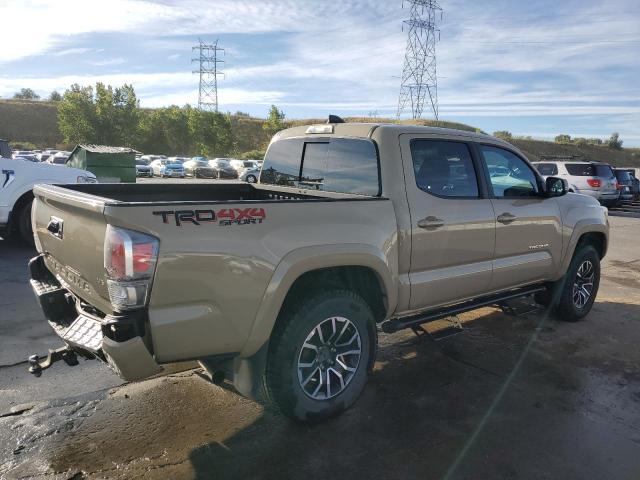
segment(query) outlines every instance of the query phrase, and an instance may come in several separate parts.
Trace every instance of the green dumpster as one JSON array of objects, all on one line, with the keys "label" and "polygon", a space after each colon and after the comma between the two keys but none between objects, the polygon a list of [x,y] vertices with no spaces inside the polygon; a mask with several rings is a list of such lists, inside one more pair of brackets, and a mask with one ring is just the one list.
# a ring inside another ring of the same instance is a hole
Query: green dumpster
[{"label": "green dumpster", "polygon": [[104,183],[136,183],[135,154],[139,152],[131,148],[96,145],[77,145],[72,152],[66,164],[68,166],[83,169],[91,172],[95,174],[99,182]]}]

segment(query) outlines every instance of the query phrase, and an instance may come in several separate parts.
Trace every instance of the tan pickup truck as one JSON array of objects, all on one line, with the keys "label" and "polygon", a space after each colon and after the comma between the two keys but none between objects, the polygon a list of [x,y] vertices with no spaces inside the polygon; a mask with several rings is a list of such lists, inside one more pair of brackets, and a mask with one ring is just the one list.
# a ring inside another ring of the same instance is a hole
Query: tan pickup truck
[{"label": "tan pickup truck", "polygon": [[288,128],[275,136],[268,148],[258,183],[97,184],[36,187],[32,221],[39,256],[30,261],[33,287],[48,320],[67,345],[44,360],[33,355],[31,371],[37,373],[59,358],[74,364],[76,354],[106,361],[126,380],[138,380],[160,372],[162,363],[198,359],[213,381],[229,378],[240,393],[254,397],[264,394],[289,416],[313,421],[338,413],[353,404],[364,387],[375,359],[378,328],[389,333],[487,305],[500,305],[513,298],[534,295],[564,320],[574,321],[588,314],[598,291],[600,261],[607,251],[609,226],[606,210],[592,197],[568,193],[562,180],[551,176],[545,181],[514,146],[490,136],[446,129],[384,124],[337,123]]}]

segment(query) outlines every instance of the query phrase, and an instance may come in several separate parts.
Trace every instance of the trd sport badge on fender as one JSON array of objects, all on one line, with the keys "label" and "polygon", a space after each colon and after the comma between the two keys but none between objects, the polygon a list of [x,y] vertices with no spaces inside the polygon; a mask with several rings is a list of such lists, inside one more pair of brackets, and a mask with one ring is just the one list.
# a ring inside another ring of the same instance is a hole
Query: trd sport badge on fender
[{"label": "trd sport badge on fender", "polygon": [[230,208],[226,209],[221,209],[216,211],[212,209],[154,211],[153,215],[161,216],[164,224],[174,220],[176,226],[182,226],[184,223],[198,225],[205,223],[217,222],[221,226],[237,225],[258,224],[262,223],[266,216],[264,208]]}]

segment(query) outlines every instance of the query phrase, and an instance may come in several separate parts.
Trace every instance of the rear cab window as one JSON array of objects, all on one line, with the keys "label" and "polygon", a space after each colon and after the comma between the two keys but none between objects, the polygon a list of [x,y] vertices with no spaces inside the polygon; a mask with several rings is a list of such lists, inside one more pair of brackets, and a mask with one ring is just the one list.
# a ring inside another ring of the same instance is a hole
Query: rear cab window
[{"label": "rear cab window", "polygon": [[378,156],[376,146],[371,140],[358,138],[304,138],[281,139],[271,144],[265,156],[259,183],[294,187],[331,192],[377,196],[381,194]]},{"label": "rear cab window", "polygon": [[609,178],[614,176],[612,168],[608,165],[601,164],[579,163],[575,163],[573,164],[567,164],[565,165],[569,174],[575,176],[588,176],[592,177],[594,176],[605,177]]}]

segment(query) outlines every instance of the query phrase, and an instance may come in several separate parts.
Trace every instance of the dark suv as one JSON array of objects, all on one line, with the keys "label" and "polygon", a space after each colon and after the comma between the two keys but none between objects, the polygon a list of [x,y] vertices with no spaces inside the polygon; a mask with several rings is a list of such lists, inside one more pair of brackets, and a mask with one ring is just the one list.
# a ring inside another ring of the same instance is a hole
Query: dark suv
[{"label": "dark suv", "polygon": [[618,188],[620,191],[619,203],[626,202],[630,202],[634,200],[634,179],[630,173],[627,169],[619,168],[614,169],[614,173],[618,182]]}]

